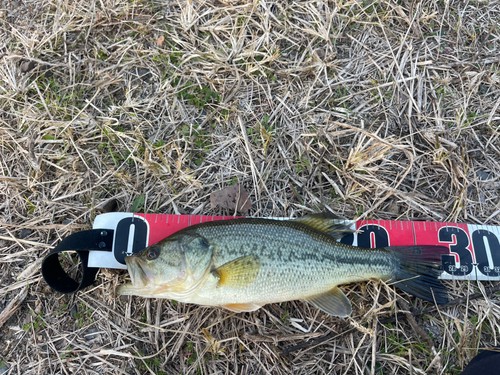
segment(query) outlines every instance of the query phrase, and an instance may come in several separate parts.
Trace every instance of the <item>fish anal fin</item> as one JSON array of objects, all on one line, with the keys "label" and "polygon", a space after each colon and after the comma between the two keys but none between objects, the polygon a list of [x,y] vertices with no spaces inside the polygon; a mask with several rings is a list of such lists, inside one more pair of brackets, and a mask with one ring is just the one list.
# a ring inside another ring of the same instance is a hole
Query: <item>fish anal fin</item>
[{"label": "fish anal fin", "polygon": [[332,316],[345,317],[349,316],[352,312],[352,308],[351,303],[347,298],[340,288],[334,286],[334,288],[325,293],[313,296],[305,299],[308,302],[317,308],[323,311]]},{"label": "fish anal fin", "polygon": [[236,312],[246,312],[255,311],[261,308],[263,306],[253,303],[237,303],[233,304],[227,304],[219,306],[222,307],[231,311]]},{"label": "fish anal fin", "polygon": [[219,277],[218,287],[244,288],[254,282],[258,275],[261,267],[261,261],[259,257],[255,255],[250,255],[248,256],[240,257],[217,268],[215,270]]},{"label": "fish anal fin", "polygon": [[301,223],[317,230],[328,234],[336,239],[340,239],[346,235],[355,232],[355,231],[350,228],[350,223],[346,224],[342,219],[328,212],[319,213],[311,214],[293,220],[300,223]]}]

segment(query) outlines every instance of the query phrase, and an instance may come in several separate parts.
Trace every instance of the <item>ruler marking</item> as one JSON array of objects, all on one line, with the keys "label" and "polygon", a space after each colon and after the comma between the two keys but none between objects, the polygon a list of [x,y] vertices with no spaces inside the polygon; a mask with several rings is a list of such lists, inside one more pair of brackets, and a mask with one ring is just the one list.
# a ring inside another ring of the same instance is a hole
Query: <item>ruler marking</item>
[{"label": "ruler marking", "polygon": [[[472,266],[473,270],[474,271],[470,273],[472,274],[473,272],[475,275],[475,280],[477,281],[479,280],[478,269],[478,265],[474,249],[473,248],[473,245],[469,238],[470,246],[473,250],[472,253],[473,253],[473,258],[471,266]],[[470,232],[467,227],[467,229],[466,233],[470,233]]]},{"label": "ruler marking", "polygon": [[129,227],[128,239],[126,253],[128,255],[132,255],[133,253],[133,249],[135,230],[135,225],[133,224],[132,223]]},{"label": "ruler marking", "polygon": [[[483,235],[482,237],[483,243],[485,247],[488,262],[488,266],[490,269],[494,269],[494,265],[492,255],[491,250],[488,239]],[[486,231],[482,230],[484,234],[484,232]],[[479,231],[481,231],[480,229]]]}]

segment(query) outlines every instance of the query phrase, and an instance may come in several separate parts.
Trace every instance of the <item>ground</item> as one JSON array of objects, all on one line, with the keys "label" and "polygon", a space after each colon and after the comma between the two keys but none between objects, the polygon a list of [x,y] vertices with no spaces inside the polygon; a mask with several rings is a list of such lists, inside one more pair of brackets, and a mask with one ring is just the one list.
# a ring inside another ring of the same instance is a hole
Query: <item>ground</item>
[{"label": "ground", "polygon": [[[223,310],[161,300],[114,296],[115,287],[128,279],[125,271],[102,270],[93,287],[69,297],[52,291],[40,277],[40,260],[64,237],[76,231],[90,228],[96,215],[111,211],[196,214],[235,214],[209,205],[211,192],[239,182],[247,189],[253,204],[248,216],[300,216],[309,212],[328,211],[349,219],[427,220],[499,225],[500,127],[500,5],[494,1],[423,0],[419,1],[277,1],[3,0],[0,7],[0,373],[51,374],[458,374],[479,349],[498,344],[500,309],[498,292],[489,292],[492,282],[447,282],[451,299],[464,298],[461,303],[418,315],[412,325],[403,317],[388,323],[399,311],[433,306],[401,292],[399,301],[387,285],[374,281],[343,287],[355,308],[350,319],[332,318],[300,301],[269,305],[256,312],[235,314]],[[466,298],[479,291],[480,298]]]}]

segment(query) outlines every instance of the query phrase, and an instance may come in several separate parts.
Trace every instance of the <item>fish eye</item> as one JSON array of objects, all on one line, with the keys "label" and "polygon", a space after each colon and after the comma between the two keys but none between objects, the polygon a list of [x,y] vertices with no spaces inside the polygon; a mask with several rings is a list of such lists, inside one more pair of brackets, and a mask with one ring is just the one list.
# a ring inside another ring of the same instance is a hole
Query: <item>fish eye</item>
[{"label": "fish eye", "polygon": [[157,246],[153,246],[155,247],[150,248],[147,253],[146,256],[148,260],[153,260],[157,258],[158,258],[159,254],[159,249]]}]

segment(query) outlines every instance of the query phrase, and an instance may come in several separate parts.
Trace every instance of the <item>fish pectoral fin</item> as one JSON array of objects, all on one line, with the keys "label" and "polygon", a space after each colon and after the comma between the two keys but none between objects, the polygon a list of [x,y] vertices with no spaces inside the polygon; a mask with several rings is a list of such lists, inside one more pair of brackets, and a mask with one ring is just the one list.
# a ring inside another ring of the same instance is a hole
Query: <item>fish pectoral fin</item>
[{"label": "fish pectoral fin", "polygon": [[356,232],[350,229],[350,224],[345,224],[342,219],[328,212],[324,212],[322,213],[310,214],[293,220],[301,223],[317,230],[328,234],[336,239],[342,239],[345,235]]},{"label": "fish pectoral fin", "polygon": [[344,317],[349,316],[352,312],[352,307],[350,302],[340,288],[336,287],[325,293],[307,298],[305,300],[317,308],[333,316]]},{"label": "fish pectoral fin", "polygon": [[215,270],[219,277],[219,281],[216,287],[224,287],[222,286],[237,288],[243,288],[254,282],[258,275],[261,267],[261,261],[259,257],[255,255],[250,255],[248,256],[240,257],[217,268]]},{"label": "fish pectoral fin", "polygon": [[231,311],[236,312],[246,312],[255,311],[261,308],[263,306],[253,303],[239,303],[235,304],[227,304],[219,306],[222,307]]}]

